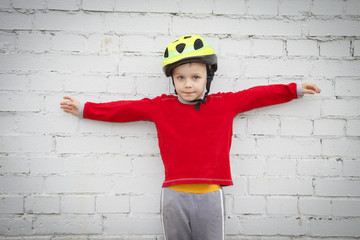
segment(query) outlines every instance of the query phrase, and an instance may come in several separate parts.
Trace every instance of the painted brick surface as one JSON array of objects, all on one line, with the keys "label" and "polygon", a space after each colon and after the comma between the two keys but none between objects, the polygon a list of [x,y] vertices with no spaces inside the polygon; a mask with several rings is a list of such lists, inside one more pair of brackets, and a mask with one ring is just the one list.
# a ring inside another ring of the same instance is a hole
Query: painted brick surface
[{"label": "painted brick surface", "polygon": [[184,34],[199,34],[208,40],[218,54],[219,70],[212,86],[212,92],[237,91],[258,85],[295,82],[299,84],[306,82],[316,83],[323,91],[320,95],[304,97],[286,104],[253,110],[239,115],[234,119],[232,145],[230,154],[234,186],[225,188],[226,198],[226,239],[268,240],[311,239],[358,239],[360,235],[360,14],[359,0],[173,0],[67,0],[0,0],[0,239],[38,239],[51,240],[78,239],[91,240],[114,239],[163,240],[159,206],[161,187],[164,176],[157,140],[156,126],[151,122],[109,123],[78,119],[60,111],[59,104],[63,96],[70,95],[82,101],[100,102],[141,98],[174,93],[171,80],[164,77],[161,68],[161,57],[166,44]]}]

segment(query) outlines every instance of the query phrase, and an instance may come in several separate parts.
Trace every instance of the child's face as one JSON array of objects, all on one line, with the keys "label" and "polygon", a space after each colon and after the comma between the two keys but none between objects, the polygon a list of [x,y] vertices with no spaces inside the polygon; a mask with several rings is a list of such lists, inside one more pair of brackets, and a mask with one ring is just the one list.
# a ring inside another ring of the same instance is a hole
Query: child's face
[{"label": "child's face", "polygon": [[173,74],[174,84],[177,92],[181,98],[187,101],[192,101],[197,99],[201,97],[204,91],[207,80],[206,64],[199,62],[191,62],[179,66],[173,69]]}]

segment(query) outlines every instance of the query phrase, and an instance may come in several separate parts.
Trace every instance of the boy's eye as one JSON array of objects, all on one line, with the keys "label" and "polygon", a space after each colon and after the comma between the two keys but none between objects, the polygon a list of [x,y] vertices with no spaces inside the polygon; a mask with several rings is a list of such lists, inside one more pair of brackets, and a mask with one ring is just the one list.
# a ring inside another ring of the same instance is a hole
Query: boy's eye
[{"label": "boy's eye", "polygon": [[200,78],[199,76],[194,76],[193,78],[196,80]]},{"label": "boy's eye", "polygon": [[185,77],[181,76],[176,77],[180,80],[185,79],[183,78]]}]

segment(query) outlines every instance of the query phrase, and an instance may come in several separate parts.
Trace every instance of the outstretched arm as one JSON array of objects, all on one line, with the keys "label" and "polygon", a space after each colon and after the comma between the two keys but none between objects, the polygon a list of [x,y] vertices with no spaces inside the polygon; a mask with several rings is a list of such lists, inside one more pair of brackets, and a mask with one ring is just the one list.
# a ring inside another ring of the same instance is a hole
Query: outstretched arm
[{"label": "outstretched arm", "polygon": [[60,103],[61,107],[65,112],[70,113],[76,116],[78,116],[79,104],[81,103],[78,100],[70,96],[66,96],[63,98],[68,100],[70,101],[65,101]]}]

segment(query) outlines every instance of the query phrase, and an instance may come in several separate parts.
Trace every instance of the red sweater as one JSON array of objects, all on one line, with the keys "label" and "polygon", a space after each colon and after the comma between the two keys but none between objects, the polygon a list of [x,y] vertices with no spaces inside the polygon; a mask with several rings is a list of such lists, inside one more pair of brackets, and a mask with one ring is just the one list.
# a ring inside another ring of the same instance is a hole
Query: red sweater
[{"label": "red sweater", "polygon": [[193,105],[187,105],[180,102],[176,96],[168,95],[162,95],[153,99],[131,100],[103,103],[92,103],[88,102],[85,104],[83,116],[89,119],[114,122],[147,121],[153,121],[157,128],[159,147],[165,170],[165,180],[162,186],[191,183],[203,183],[225,185],[232,185],[229,156],[231,144],[233,120],[237,114],[256,108],[287,102],[297,98],[296,83],[285,85],[274,85],[254,87],[244,91],[212,94],[207,97],[206,103],[201,105],[200,110],[196,111]]}]

